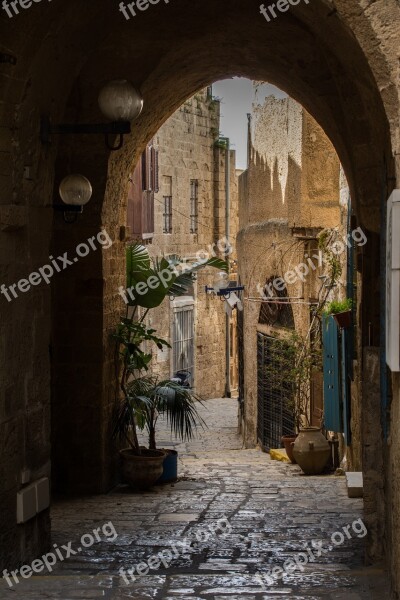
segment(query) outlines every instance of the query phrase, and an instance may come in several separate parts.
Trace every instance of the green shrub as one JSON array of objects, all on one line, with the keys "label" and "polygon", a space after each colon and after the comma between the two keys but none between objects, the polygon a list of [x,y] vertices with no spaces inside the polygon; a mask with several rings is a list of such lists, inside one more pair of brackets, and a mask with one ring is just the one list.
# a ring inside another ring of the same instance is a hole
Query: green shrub
[{"label": "green shrub", "polygon": [[348,298],[342,301],[333,301],[329,303],[323,313],[325,316],[337,314],[348,311],[352,309],[353,304],[352,300]]}]

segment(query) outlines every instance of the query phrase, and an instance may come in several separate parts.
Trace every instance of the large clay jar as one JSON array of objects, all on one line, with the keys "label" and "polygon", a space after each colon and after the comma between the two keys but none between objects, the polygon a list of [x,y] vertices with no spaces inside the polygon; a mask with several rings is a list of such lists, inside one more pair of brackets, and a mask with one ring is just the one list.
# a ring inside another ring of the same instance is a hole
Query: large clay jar
[{"label": "large clay jar", "polygon": [[121,468],[123,480],[134,489],[147,489],[155,484],[163,472],[163,464],[165,457],[165,452],[161,450],[155,450],[141,449],[141,455],[134,454],[131,449],[125,449],[120,451],[121,461]]},{"label": "large clay jar", "polygon": [[320,428],[314,427],[302,428],[294,444],[293,449],[294,458],[305,474],[310,475],[316,475],[321,473],[327,464],[331,453],[331,449],[329,443],[322,433]]}]

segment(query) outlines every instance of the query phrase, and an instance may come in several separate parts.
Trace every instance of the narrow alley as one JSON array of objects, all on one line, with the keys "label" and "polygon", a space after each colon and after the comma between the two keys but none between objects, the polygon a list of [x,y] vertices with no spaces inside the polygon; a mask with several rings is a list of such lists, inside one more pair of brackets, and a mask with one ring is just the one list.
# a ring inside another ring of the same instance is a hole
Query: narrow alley
[{"label": "narrow alley", "polygon": [[[228,600],[400,600],[400,0],[150,0],[1,0],[0,26],[0,600]],[[293,463],[275,461],[278,451],[284,448],[293,455]],[[202,418],[209,428],[196,433],[196,422]]]},{"label": "narrow alley", "polygon": [[[273,461],[258,449],[244,450],[237,429],[237,401],[233,399],[214,399],[206,402],[201,412],[209,427],[189,444],[172,444],[166,424],[161,428],[159,447],[176,447],[180,458],[180,482],[150,489],[144,493],[134,493],[126,486],[119,486],[110,494],[55,502],[52,509],[53,544],[77,551],[81,542],[96,528],[107,533],[99,541],[53,566],[52,572],[32,577],[10,588],[3,579],[0,584],[1,600],[88,599],[157,599],[274,600],[289,598],[297,600],[383,600],[389,597],[383,571],[363,567],[365,529],[362,520],[362,499],[348,499],[344,477],[327,476],[309,477],[302,475],[299,466]],[[135,581],[127,585],[120,573],[134,568]],[[292,558],[295,569],[282,571],[287,560]],[[275,578],[272,569],[281,567],[280,573]],[[163,561],[153,559],[162,552]]]}]

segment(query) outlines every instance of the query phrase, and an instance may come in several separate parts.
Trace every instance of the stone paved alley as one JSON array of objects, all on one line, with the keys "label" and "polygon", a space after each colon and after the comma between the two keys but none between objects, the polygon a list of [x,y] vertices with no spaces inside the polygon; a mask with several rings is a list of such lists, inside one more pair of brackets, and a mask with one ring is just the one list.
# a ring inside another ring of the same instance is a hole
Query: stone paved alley
[{"label": "stone paved alley", "polygon": [[[217,600],[280,600],[287,598],[298,600],[361,600],[390,598],[385,586],[385,576],[379,569],[363,567],[363,543],[350,528],[351,538],[329,551],[331,535],[362,516],[362,500],[347,498],[344,477],[304,477],[298,467],[271,461],[268,455],[257,450],[243,450],[237,431],[237,401],[224,399],[208,401],[203,411],[210,428],[192,443],[179,445],[181,482],[135,495],[122,486],[110,494],[56,502],[52,509],[53,541],[60,547],[72,541],[72,548],[78,549],[81,536],[111,521],[119,535],[114,541],[105,539],[56,565],[50,574],[33,577],[11,588],[2,580],[0,590],[0,598],[8,600],[81,599],[110,599]],[[223,518],[227,518],[232,528],[231,533],[224,536],[217,532],[204,542],[193,542],[189,550],[179,554],[168,569],[164,566],[138,577],[129,587],[118,574],[121,567],[127,569],[149,559],[153,554],[170,549],[176,542]],[[270,568],[282,566],[288,558],[297,556],[313,540],[322,540],[325,552],[312,563],[270,584],[265,576]],[[172,446],[166,430],[161,428],[159,446]]]}]

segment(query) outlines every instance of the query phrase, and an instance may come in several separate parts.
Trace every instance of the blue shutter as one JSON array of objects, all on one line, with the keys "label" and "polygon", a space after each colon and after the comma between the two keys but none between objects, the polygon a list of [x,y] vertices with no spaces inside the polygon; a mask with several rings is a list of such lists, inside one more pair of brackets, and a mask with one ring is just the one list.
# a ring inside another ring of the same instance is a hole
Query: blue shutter
[{"label": "blue shutter", "polygon": [[341,383],[339,363],[338,328],[334,316],[323,317],[323,361],[324,383],[324,426],[326,430],[337,432],[342,432],[340,403],[341,391]]}]

